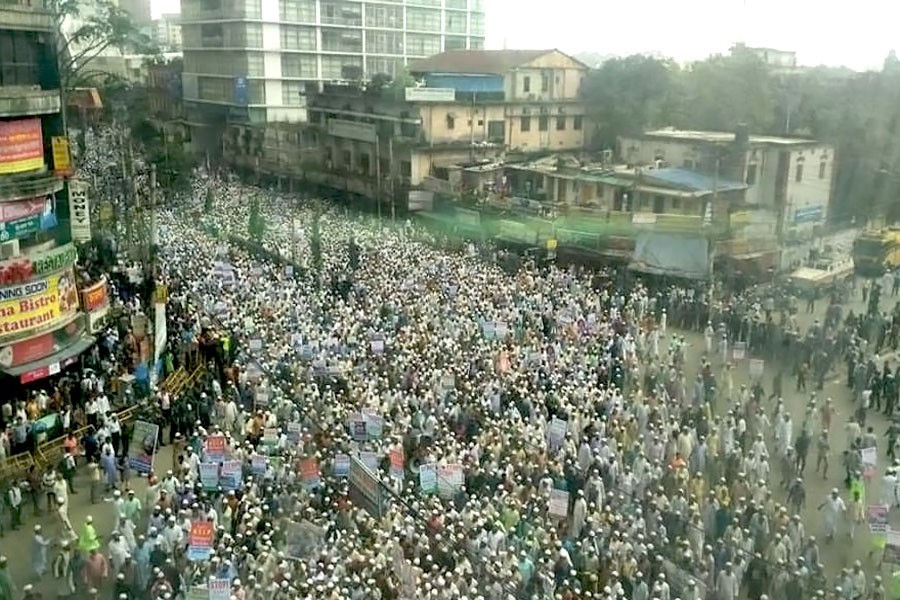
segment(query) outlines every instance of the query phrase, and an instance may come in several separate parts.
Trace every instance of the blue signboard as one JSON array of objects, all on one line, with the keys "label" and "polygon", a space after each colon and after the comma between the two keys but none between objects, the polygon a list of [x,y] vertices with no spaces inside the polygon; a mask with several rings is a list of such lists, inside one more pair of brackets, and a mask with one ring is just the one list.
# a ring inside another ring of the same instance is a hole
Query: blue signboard
[{"label": "blue signboard", "polygon": [[822,221],[824,214],[824,207],[821,205],[813,205],[811,206],[807,206],[803,208],[795,210],[794,215],[794,224],[810,223],[814,223]]},{"label": "blue signboard", "polygon": [[234,83],[234,100],[236,104],[244,106],[249,105],[249,96],[248,81],[246,77],[240,76],[235,78]]}]

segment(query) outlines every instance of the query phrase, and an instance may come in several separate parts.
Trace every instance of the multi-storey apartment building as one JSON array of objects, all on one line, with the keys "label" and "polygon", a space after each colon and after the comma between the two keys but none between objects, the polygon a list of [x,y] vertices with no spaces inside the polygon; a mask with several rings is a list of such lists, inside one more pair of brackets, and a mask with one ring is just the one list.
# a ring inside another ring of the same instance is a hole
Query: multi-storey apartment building
[{"label": "multi-storey apartment building", "polygon": [[[558,50],[448,51],[411,64],[409,70],[417,79],[415,87],[379,89],[373,85],[343,84],[311,85],[308,94],[309,119],[299,137],[284,131],[279,143],[268,149],[265,137],[270,133],[252,125],[237,126],[225,139],[226,156],[234,163],[258,167],[277,175],[297,177],[385,202],[406,202],[407,192],[420,187],[429,179],[437,185],[450,185],[450,173],[463,165],[472,165],[504,159],[509,152],[522,154],[562,150],[579,151],[585,142],[584,104],[578,91],[588,67]],[[303,159],[293,160],[299,149]]]},{"label": "multi-storey apartment building", "polygon": [[[79,291],[74,270],[76,251],[73,241],[87,241],[91,236],[87,191],[83,183],[70,180],[71,164],[63,117],[54,17],[40,0],[20,0],[14,3],[0,3],[0,374],[0,378],[14,378],[23,384],[53,375],[78,360],[78,356],[94,342],[88,331],[98,313],[107,307],[105,281]],[[80,309],[80,296],[86,299],[85,312]]]},{"label": "multi-storey apartment building", "polygon": [[823,231],[833,191],[835,152],[834,146],[812,139],[750,134],[745,127],[738,127],[736,132],[687,131],[670,128],[646,132],[641,135],[619,138],[619,148],[622,158],[630,164],[663,167],[681,167],[701,172],[717,178],[746,183],[745,202],[747,206],[770,210],[775,216],[777,237],[782,247],[782,265],[789,265],[801,260],[806,253],[810,242]]},{"label": "multi-storey apartment building", "polygon": [[[402,73],[408,63],[451,49],[482,49],[485,35],[484,0],[183,0],[181,17],[184,58],[184,91],[186,119],[198,128],[215,124],[205,137],[216,141],[227,123],[258,123],[302,120],[306,117],[303,92],[308,81],[356,80],[380,73],[395,75]],[[196,132],[195,140],[203,138],[203,132]]]}]

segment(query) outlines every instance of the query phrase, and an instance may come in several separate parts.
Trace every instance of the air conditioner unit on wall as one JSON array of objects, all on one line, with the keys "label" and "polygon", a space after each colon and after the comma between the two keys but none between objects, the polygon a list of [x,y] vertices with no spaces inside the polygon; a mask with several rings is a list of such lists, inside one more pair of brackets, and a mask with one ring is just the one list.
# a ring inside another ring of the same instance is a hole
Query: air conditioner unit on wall
[{"label": "air conditioner unit on wall", "polygon": [[0,244],[0,259],[8,259],[16,257],[20,254],[20,249],[19,240],[13,240],[1,243]]}]

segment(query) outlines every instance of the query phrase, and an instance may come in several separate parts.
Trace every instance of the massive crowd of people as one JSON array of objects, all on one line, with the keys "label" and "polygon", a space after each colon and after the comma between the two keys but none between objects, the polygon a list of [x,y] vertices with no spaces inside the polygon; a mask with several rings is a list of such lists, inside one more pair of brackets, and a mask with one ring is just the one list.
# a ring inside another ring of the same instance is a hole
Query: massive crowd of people
[{"label": "massive crowd of people", "polygon": [[[89,522],[63,554],[65,570],[100,562],[87,578],[64,579],[72,595],[102,587],[104,572],[114,581],[114,598],[158,600],[196,593],[247,600],[379,598],[716,600],[814,598],[883,600],[889,596],[873,562],[826,573],[819,544],[853,535],[866,516],[863,480],[874,435],[865,426],[868,400],[897,393],[876,355],[894,331],[890,314],[845,315],[837,305],[807,329],[798,325],[797,298],[777,286],[756,289],[737,296],[714,286],[654,286],[636,279],[626,287],[582,269],[525,264],[512,273],[498,265],[496,249],[470,246],[454,252],[412,225],[392,227],[350,214],[316,208],[270,191],[200,172],[192,197],[160,214],[159,282],[169,289],[170,335],[182,340],[182,353],[195,346],[209,365],[208,375],[180,397],[153,396],[175,452],[172,466],[155,462],[146,493],[116,496],[119,525],[102,547]],[[837,431],[835,402],[816,392],[843,360],[849,364],[851,399],[840,410],[853,414],[844,438]],[[824,498],[811,498],[822,514],[822,522],[803,522],[807,453],[816,450],[815,475],[834,479],[836,489]],[[782,364],[771,382],[755,373],[749,385],[738,385],[734,365],[742,352]],[[259,195],[266,225],[265,238],[245,243],[251,195]],[[783,400],[791,377],[810,403],[796,428]],[[701,332],[705,348],[689,348],[683,330]],[[828,466],[834,450],[844,451],[841,468]]]}]

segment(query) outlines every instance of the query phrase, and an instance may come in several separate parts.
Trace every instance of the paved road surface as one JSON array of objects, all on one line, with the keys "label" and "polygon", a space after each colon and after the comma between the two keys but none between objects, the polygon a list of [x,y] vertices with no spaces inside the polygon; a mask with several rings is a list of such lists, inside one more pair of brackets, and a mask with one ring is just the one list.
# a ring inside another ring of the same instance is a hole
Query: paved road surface
[{"label": "paved road surface", "polygon": [[[823,539],[822,516],[815,509],[833,487],[839,487],[847,500],[841,481],[840,453],[845,447],[844,425],[852,412],[847,388],[843,384],[846,374],[842,367],[827,379],[824,390],[818,394],[820,398],[832,397],[838,410],[831,436],[833,452],[828,481],[813,473],[814,463],[807,468],[807,505],[803,515],[807,533]],[[26,507],[25,512],[25,524],[19,531],[7,533],[0,541],[0,554],[8,556],[14,581],[20,589],[26,583],[36,583],[31,564],[32,529],[35,522],[43,523],[46,534],[55,537],[61,534],[60,525],[47,515],[34,520]],[[870,577],[880,571],[887,572],[888,567],[879,568],[873,560],[867,560],[867,555],[873,544],[865,527],[857,528],[856,539],[850,542],[846,523],[842,523],[839,538],[832,544],[820,543],[821,554],[828,571],[829,580],[834,580],[842,568],[858,559],[862,560]],[[85,476],[83,472],[75,482],[79,494],[70,497],[70,519],[78,532],[88,515],[92,515],[99,534],[107,537],[112,530],[114,511],[112,504],[103,502],[91,506]],[[809,398],[807,393],[796,393],[794,380],[786,375],[784,383],[785,403],[793,415],[795,435],[799,430],[804,408]],[[688,356],[689,371],[687,381],[693,380],[704,345],[701,334],[689,333],[686,337],[692,349]],[[157,473],[163,473],[172,465],[171,447],[163,447],[157,458]],[[877,502],[881,496],[880,481],[882,471],[880,467],[867,491],[869,503]],[[737,365],[734,384],[737,389],[749,379],[748,359],[744,359]],[[869,422],[880,436],[887,429],[887,420],[879,413],[870,412]],[[821,301],[814,315],[800,314],[801,327],[805,328],[816,318],[821,317],[825,307]],[[767,361],[764,377],[764,386],[769,393],[776,368]],[[145,480],[136,478],[130,483],[142,498]],[[777,488],[779,464],[772,460],[772,487]],[[52,582],[39,582],[38,588],[52,598]],[[856,297],[849,307],[858,312],[864,308],[861,298]],[[893,526],[900,527],[900,511],[894,511],[890,518]],[[896,299],[882,298],[882,308],[892,307]],[[778,500],[785,501],[783,492],[775,490]],[[811,462],[815,460],[815,448],[810,450]],[[879,461],[884,458],[880,448]]]}]

